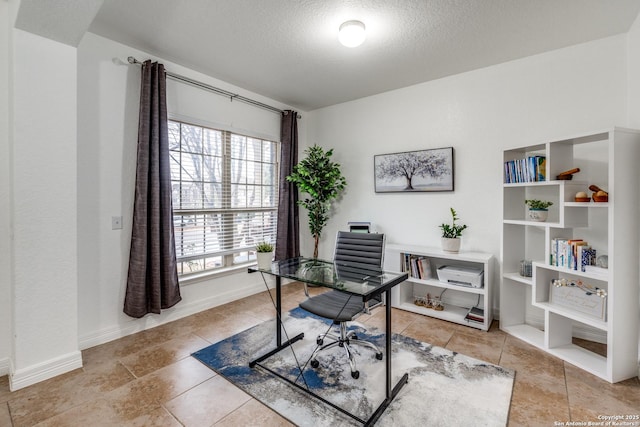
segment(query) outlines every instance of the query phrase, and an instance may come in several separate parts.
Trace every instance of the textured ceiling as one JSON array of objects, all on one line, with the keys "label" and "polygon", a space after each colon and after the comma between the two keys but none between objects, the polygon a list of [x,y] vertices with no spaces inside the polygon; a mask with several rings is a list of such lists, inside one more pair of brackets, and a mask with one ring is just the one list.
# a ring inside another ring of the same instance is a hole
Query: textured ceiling
[{"label": "textured ceiling", "polygon": [[[640,11],[640,0],[105,0],[89,30],[95,33],[150,53],[306,111],[575,44],[627,32]],[[353,19],[363,20],[367,28],[367,40],[358,48],[345,48],[337,42],[337,31],[341,22]],[[72,0],[54,0],[63,4]]]}]

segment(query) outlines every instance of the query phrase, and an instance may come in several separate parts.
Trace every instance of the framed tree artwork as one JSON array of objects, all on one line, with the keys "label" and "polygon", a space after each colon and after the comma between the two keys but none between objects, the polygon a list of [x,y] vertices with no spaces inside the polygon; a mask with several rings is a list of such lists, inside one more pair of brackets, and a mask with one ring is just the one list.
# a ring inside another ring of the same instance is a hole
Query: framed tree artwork
[{"label": "framed tree artwork", "polygon": [[378,155],[374,156],[375,189],[376,193],[395,192],[438,192],[454,190],[454,176],[453,147],[442,148]]}]

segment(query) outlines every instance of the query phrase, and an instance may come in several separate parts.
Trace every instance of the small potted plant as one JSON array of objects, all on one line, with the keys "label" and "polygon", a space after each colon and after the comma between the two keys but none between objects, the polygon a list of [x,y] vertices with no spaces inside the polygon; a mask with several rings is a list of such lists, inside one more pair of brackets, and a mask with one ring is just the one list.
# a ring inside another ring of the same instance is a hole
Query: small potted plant
[{"label": "small potted plant", "polygon": [[274,246],[270,243],[266,242],[262,242],[256,245],[256,249],[257,265],[259,269],[266,270],[270,270],[274,252]]},{"label": "small potted plant", "polygon": [[456,224],[456,221],[459,220],[456,212],[454,208],[450,208],[450,212],[452,217],[452,220],[451,224],[444,224],[444,223],[439,226],[442,231],[442,246],[444,251],[447,252],[458,253],[460,248],[461,241],[460,240],[462,233],[467,227],[467,225]]},{"label": "small potted plant", "polygon": [[528,199],[524,201],[528,208],[528,216],[530,220],[538,222],[543,222],[547,220],[548,216],[548,207],[554,204],[550,201],[546,201],[535,199]]}]

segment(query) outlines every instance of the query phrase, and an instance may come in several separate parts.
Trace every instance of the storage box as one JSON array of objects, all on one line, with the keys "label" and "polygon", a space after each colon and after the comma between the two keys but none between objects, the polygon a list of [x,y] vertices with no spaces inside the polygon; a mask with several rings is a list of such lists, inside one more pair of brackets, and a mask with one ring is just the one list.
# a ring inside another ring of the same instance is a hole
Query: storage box
[{"label": "storage box", "polygon": [[587,293],[584,288],[574,285],[569,284],[565,286],[555,286],[553,280],[550,285],[550,302],[555,305],[564,307],[600,320],[606,320],[606,315],[607,297],[602,297],[595,292],[591,292]]}]

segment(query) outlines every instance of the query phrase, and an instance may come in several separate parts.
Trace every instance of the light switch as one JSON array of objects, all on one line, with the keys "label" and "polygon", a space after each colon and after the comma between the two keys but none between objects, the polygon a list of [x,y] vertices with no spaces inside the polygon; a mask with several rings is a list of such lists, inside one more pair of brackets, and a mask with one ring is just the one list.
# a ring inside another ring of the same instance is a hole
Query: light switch
[{"label": "light switch", "polygon": [[112,216],[112,230],[122,229],[122,216]]}]

